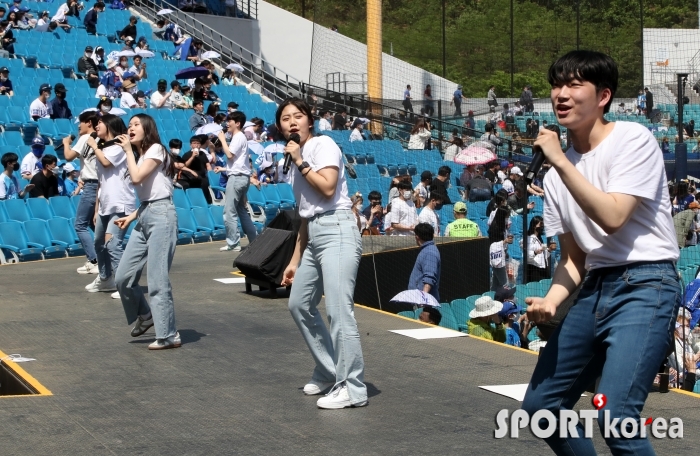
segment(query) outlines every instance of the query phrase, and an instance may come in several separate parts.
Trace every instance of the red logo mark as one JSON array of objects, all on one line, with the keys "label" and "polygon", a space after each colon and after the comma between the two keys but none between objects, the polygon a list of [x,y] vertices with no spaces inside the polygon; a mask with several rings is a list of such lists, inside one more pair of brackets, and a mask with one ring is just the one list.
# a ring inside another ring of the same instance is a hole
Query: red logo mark
[{"label": "red logo mark", "polygon": [[645,422],[644,426],[650,425],[652,423],[653,419],[652,417],[649,417]]},{"label": "red logo mark", "polygon": [[606,404],[607,403],[607,399],[605,395],[601,393],[597,393],[599,394],[594,395],[592,399],[592,405],[598,410],[602,409]]}]

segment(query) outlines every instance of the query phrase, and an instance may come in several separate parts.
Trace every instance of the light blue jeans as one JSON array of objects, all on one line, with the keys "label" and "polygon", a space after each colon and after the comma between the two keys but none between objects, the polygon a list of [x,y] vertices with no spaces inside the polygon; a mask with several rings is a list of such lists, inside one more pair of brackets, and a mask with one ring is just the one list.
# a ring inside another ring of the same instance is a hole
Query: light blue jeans
[{"label": "light blue jeans", "polygon": [[[347,386],[351,402],[355,404],[367,400],[367,391],[364,381],[364,364],[359,334],[354,314],[354,292],[357,272],[362,251],[361,239],[353,213],[349,210],[328,211],[308,220],[308,243],[296,272],[289,299],[289,309],[307,344],[316,363],[312,379],[321,382],[334,382],[337,386],[343,383]],[[324,293],[327,317],[331,328],[329,332],[317,307]]]},{"label": "light blue jeans", "polygon": [[248,239],[249,243],[253,242],[257,235],[255,227],[247,210],[246,203],[247,192],[250,184],[250,180],[249,176],[242,175],[238,176],[232,174],[228,179],[226,186],[226,198],[224,212],[224,221],[226,229],[226,239],[229,246],[234,247],[240,243],[240,233],[238,227],[238,220],[240,217],[241,225]]},{"label": "light blue jeans", "polygon": [[[142,202],[138,210],[137,223],[132,232],[116,273],[116,285],[122,301],[128,324],[134,323],[139,315],[146,315],[151,311],[157,339],[163,339],[176,335],[175,314],[169,272],[174,256],[177,238],[177,219],[176,210],[171,198],[150,202]],[[140,276],[146,263],[148,266],[147,279],[150,307],[139,285]]]},{"label": "light blue jeans", "polygon": [[[652,262],[592,270],[586,276],[577,300],[542,350],[521,408],[532,414],[539,409],[547,409],[559,417],[559,410],[572,410],[586,388],[600,376],[597,392],[607,395],[607,404],[599,412],[598,422],[602,433],[604,425],[604,411],[609,411],[611,420],[619,418],[618,426],[626,418],[632,418],[638,422],[647,396],[671,341],[674,324],[681,300],[681,290],[675,267],[671,262]],[[638,431],[633,438],[614,438],[613,434],[605,440],[613,455],[655,455],[649,438],[641,438]],[[558,429],[546,442],[557,455],[596,455],[592,440],[583,438],[560,438]],[[577,429],[579,436],[583,436],[583,426],[579,422]]]},{"label": "light blue jeans", "polygon": [[[100,278],[107,281],[117,269],[123,254],[123,240],[127,229],[121,230],[114,223],[115,220],[125,216],[124,212],[115,214],[103,215],[98,214],[96,222],[94,246],[97,257]],[[106,233],[112,236],[109,241],[105,242]]]},{"label": "light blue jeans", "polygon": [[92,222],[94,216],[98,185],[97,182],[84,183],[83,191],[76,212],[74,227],[85,252],[88,260],[93,262],[97,258],[93,239],[89,231],[89,227]]}]

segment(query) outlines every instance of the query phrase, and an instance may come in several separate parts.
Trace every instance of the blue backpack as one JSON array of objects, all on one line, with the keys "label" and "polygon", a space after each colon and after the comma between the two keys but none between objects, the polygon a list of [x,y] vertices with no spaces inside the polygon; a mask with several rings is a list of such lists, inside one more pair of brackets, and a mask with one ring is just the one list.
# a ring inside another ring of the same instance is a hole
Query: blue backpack
[{"label": "blue backpack", "polygon": [[693,329],[697,324],[700,319],[700,279],[694,279],[686,286],[685,293],[685,300],[684,305],[691,313],[691,317],[690,328]]}]

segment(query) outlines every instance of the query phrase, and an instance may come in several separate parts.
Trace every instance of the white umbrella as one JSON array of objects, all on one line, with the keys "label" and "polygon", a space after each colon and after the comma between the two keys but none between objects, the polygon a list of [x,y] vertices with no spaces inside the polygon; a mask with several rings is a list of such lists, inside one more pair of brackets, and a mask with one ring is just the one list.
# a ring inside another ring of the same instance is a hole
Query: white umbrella
[{"label": "white umbrella", "polygon": [[136,54],[137,54],[142,57],[147,58],[152,58],[155,56],[154,52],[153,52],[149,50],[141,49],[140,48],[136,50]]},{"label": "white umbrella", "polygon": [[199,135],[202,134],[209,135],[214,134],[218,134],[221,130],[222,132],[223,128],[221,125],[214,123],[209,123],[197,129],[195,133]]},{"label": "white umbrella", "polygon": [[398,303],[412,304],[416,306],[427,306],[439,308],[441,304],[431,295],[421,290],[413,289],[415,290],[408,290],[401,292],[392,298],[389,302]]},{"label": "white umbrella", "polygon": [[157,15],[166,15],[174,12],[173,10],[169,9],[163,9],[159,11],[158,10]]},{"label": "white umbrella", "polygon": [[201,58],[204,59],[216,59],[221,57],[221,54],[215,51],[207,51],[203,53],[202,52]]},{"label": "white umbrella", "polygon": [[138,54],[135,52],[131,50],[122,50],[115,55],[118,57],[132,57]]},{"label": "white umbrella", "polygon": [[127,112],[120,108],[114,107],[107,113],[117,116],[123,116],[127,114]]},{"label": "white umbrella", "polygon": [[244,68],[239,64],[235,63],[231,63],[225,68],[227,69],[236,70],[234,71],[243,72],[244,70]]},{"label": "white umbrella", "polygon": [[284,151],[285,145],[280,142],[276,142],[265,147],[264,149],[264,153],[266,154],[283,153]]}]

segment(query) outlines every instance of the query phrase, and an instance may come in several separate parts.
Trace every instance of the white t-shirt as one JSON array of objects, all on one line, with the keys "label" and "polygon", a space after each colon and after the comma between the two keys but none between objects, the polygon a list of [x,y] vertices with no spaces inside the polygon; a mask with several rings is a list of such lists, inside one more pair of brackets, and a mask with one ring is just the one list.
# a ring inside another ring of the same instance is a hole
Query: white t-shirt
[{"label": "white t-shirt", "polygon": [[35,25],[35,30],[39,32],[46,32],[48,31],[48,27],[50,23],[45,20],[41,17],[37,22],[36,27]]},{"label": "white t-shirt", "polygon": [[[528,263],[535,266],[539,268],[546,268],[546,261],[549,257],[550,253],[546,246],[540,240],[538,236],[534,235],[530,235],[528,238]],[[535,250],[541,249],[544,248],[544,250],[540,253],[536,255]]]},{"label": "white t-shirt", "polygon": [[[418,218],[415,207],[412,201],[405,201],[400,198],[394,198],[391,202],[391,210],[387,215],[389,227],[391,223],[396,223],[405,226],[413,226],[417,224]],[[392,235],[401,236],[406,236],[415,234],[412,230],[410,231],[393,229],[391,232]]]},{"label": "white t-shirt", "polygon": [[656,141],[650,132],[640,124],[628,122],[616,122],[612,131],[595,149],[585,154],[579,154],[571,147],[566,153],[567,157],[591,184],[607,193],[620,193],[642,197],[641,202],[626,224],[616,233],[608,235],[584,213],[564,185],[554,167],[546,175],[544,181],[545,195],[544,224],[548,237],[571,232],[580,248],[587,254],[585,265],[587,270],[620,265],[642,261],[678,260],[679,252],[671,212],[671,207],[663,158]]},{"label": "white t-shirt", "polygon": [[[156,159],[159,163],[155,170],[140,184],[133,186],[139,199],[141,202],[158,200],[171,197],[173,192],[173,179],[167,176],[163,164],[164,160],[171,160],[163,147],[158,144],[154,144],[138,159],[137,166],[141,166],[145,159]],[[167,162],[165,167],[167,170]]]},{"label": "white t-shirt", "polygon": [[240,131],[232,136],[229,146],[230,151],[233,156],[232,160],[227,157],[226,164],[226,173],[228,176],[235,175],[240,175],[251,176],[251,170],[249,166],[249,155],[248,142],[244,133]]},{"label": "white t-shirt", "polygon": [[513,194],[515,191],[513,181],[508,178],[507,178],[503,181],[502,188],[508,192],[508,194]]},{"label": "white t-shirt", "polygon": [[360,131],[356,128],[352,130],[349,140],[351,142],[359,141],[363,141],[364,139]]},{"label": "white t-shirt", "polygon": [[69,11],[69,6],[65,3],[59,7],[59,8],[56,13],[52,18],[51,21],[53,21],[64,22],[66,19],[66,15]]},{"label": "white t-shirt", "polygon": [[125,178],[127,170],[127,166],[125,153],[121,146],[113,145],[102,150],[105,158],[111,162],[112,166],[105,167],[98,159],[96,162],[96,167],[100,185],[99,196],[99,215],[108,215],[118,213],[122,213],[129,214],[135,211],[135,199],[133,189],[130,180]]},{"label": "white t-shirt", "polygon": [[418,218],[418,223],[428,223],[433,227],[434,231],[434,236],[440,236],[440,225],[439,218],[435,212],[431,208],[426,206],[422,210]]},{"label": "white t-shirt", "polygon": [[129,108],[138,107],[138,105],[133,95],[128,92],[122,92],[121,96],[120,107],[121,108]]},{"label": "white t-shirt", "polygon": [[319,121],[319,130],[322,131],[332,130],[332,128],[331,124],[327,119],[323,118],[322,117]]},{"label": "white t-shirt", "polygon": [[490,263],[491,267],[496,268],[501,268],[505,267],[506,258],[505,249],[505,241],[498,241],[491,244],[489,250],[490,259]]},{"label": "white t-shirt", "polygon": [[80,161],[80,176],[81,180],[93,180],[97,179],[96,162],[96,156],[93,149],[86,145],[89,134],[85,134],[80,136],[75,144],[72,148],[72,150],[78,153]]},{"label": "white t-shirt", "polygon": [[[313,171],[317,172],[323,168],[332,167],[338,168],[338,177],[335,192],[332,198],[326,198],[309,185],[307,181],[293,164],[290,169],[291,179],[294,193],[299,206],[299,215],[304,218],[309,218],[315,215],[334,210],[351,209],[352,205],[348,195],[345,171],[340,149],[330,137],[325,136],[311,137],[301,149],[302,159],[308,163]],[[304,174],[309,171],[304,170]]]},{"label": "white t-shirt", "polygon": [[151,95],[150,100],[150,107],[156,109],[161,108],[165,108],[169,109],[172,108],[172,102],[169,97],[160,108],[158,105],[165,96],[165,94],[161,94],[157,91]]},{"label": "white t-shirt", "polygon": [[39,163],[40,164],[42,156],[38,158],[30,151],[25,156],[22,160],[20,170],[21,174],[29,173],[33,176],[40,171],[40,167],[36,165]]},{"label": "white t-shirt", "polygon": [[500,169],[497,173],[498,184],[499,183],[503,183],[507,178],[506,174],[501,170]]},{"label": "white t-shirt", "polygon": [[44,103],[38,98],[31,102],[30,109],[30,117],[37,116],[41,118],[49,118],[52,113],[52,109],[50,105]]},{"label": "white t-shirt", "polygon": [[429,194],[428,190],[425,185],[421,182],[414,188],[414,192],[417,192],[419,197],[424,200],[428,199]]}]

